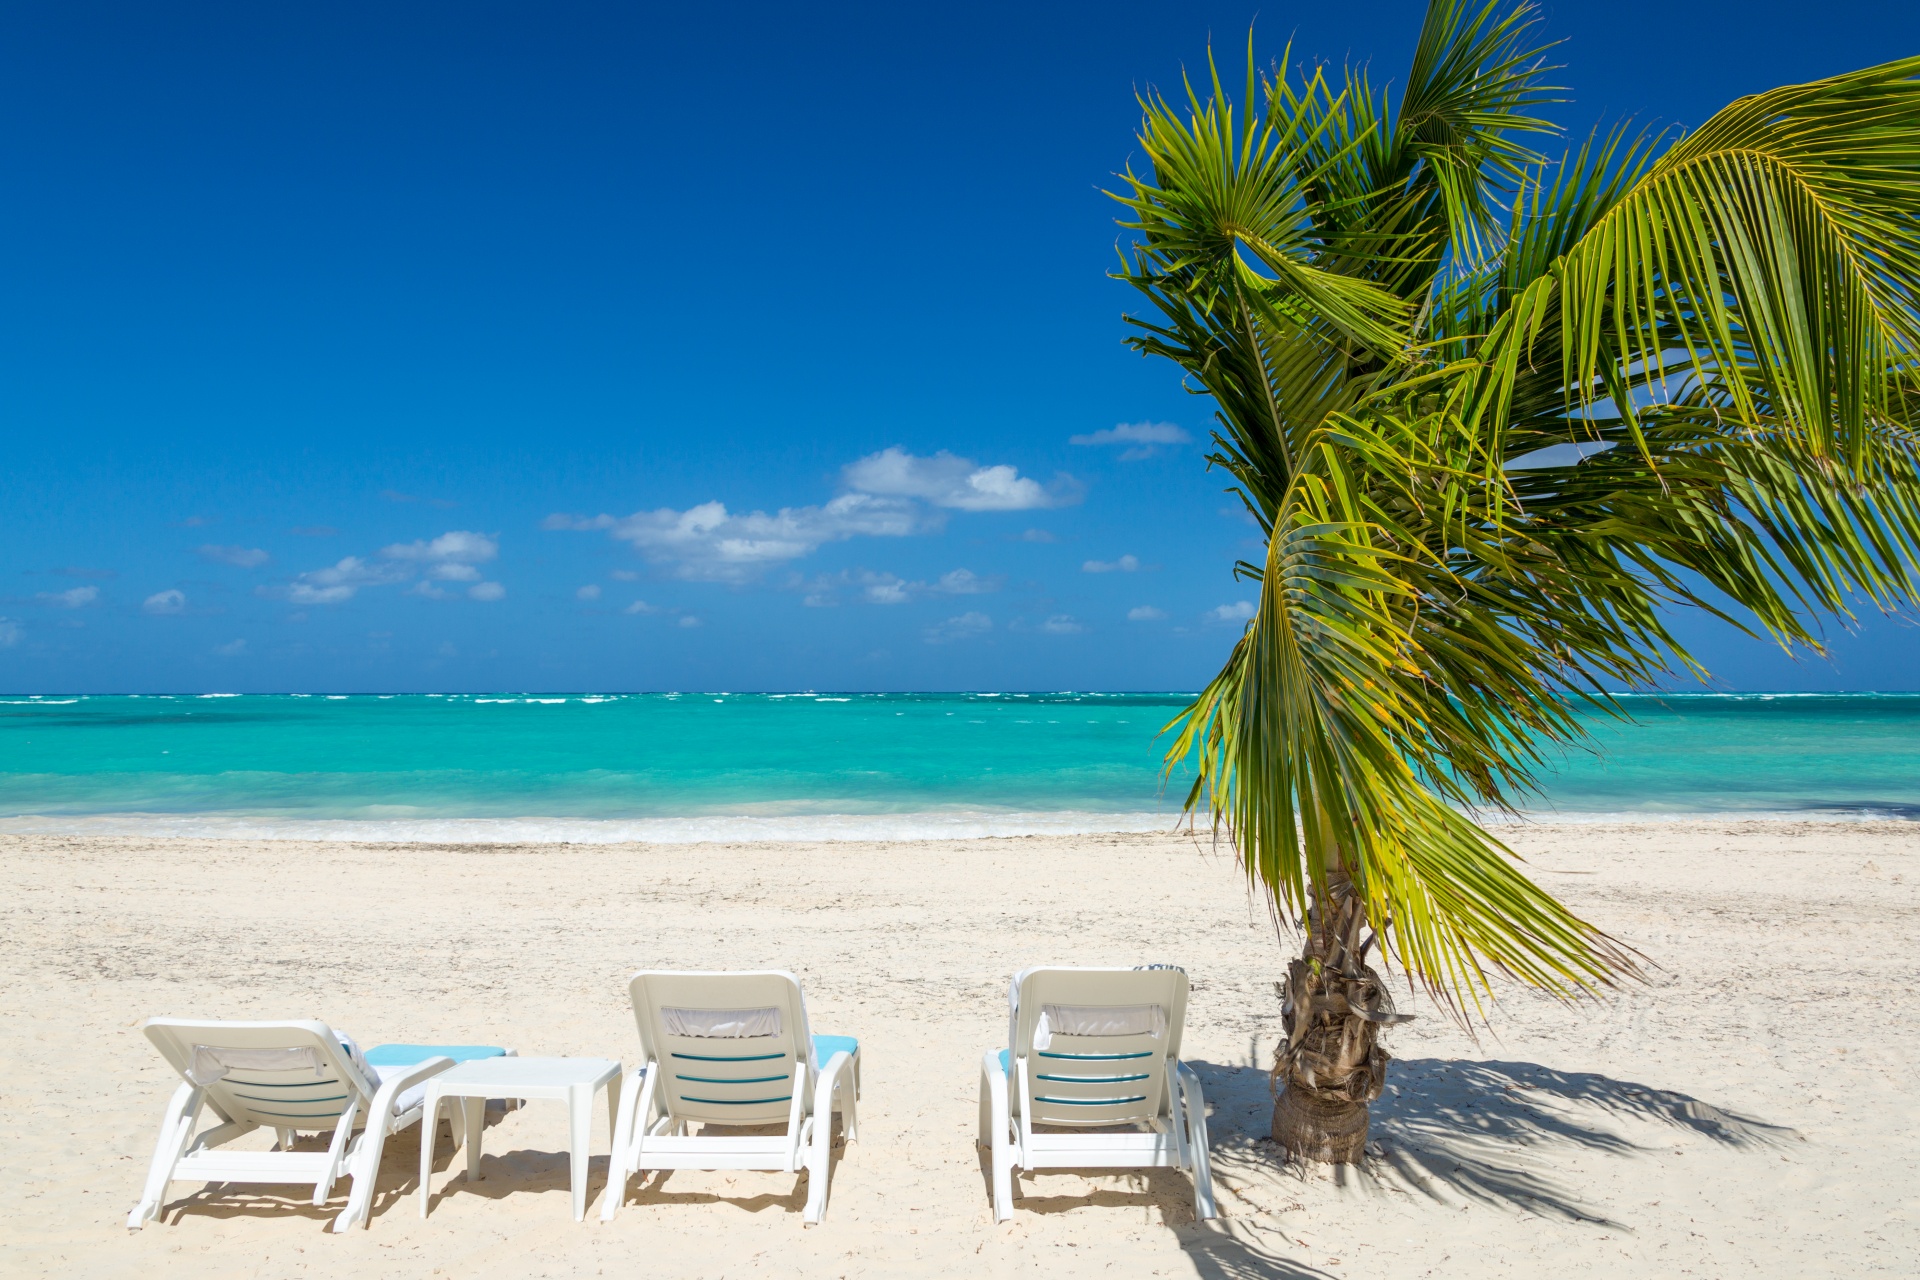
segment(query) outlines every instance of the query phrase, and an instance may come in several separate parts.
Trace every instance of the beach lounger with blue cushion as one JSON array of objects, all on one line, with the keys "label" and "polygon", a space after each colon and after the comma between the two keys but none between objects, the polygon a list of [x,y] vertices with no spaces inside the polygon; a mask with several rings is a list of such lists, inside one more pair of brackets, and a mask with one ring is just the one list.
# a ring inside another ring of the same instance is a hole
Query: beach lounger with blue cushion
[{"label": "beach lounger with blue cushion", "polygon": [[1016,1190],[1015,1170],[1174,1167],[1193,1176],[1197,1218],[1215,1218],[1204,1100],[1197,1075],[1178,1060],[1189,986],[1185,973],[1171,966],[1136,969],[1030,968],[1015,976],[1010,990],[1009,1049],[987,1052],[982,1061],[978,1141],[990,1150],[995,1221],[1010,1219]]},{"label": "beach lounger with blue cushion", "polygon": [[[425,1081],[461,1061],[509,1052],[492,1046],[380,1045],[362,1055],[352,1041],[318,1021],[203,1021],[153,1017],[141,1027],[182,1080],[167,1107],[141,1199],[126,1221],[136,1230],[158,1214],[173,1181],[312,1185],[314,1207],[324,1206],[340,1176],[353,1179],[347,1207],[330,1225],[334,1232],[368,1224],[374,1185],[386,1137],[420,1120]],[[261,1127],[277,1132],[279,1144],[271,1151],[234,1151],[224,1145]],[[325,1151],[294,1151],[299,1132],[330,1132],[334,1136]],[[202,1111],[211,1111],[222,1123],[195,1134]]]},{"label": "beach lounger with blue cushion", "polygon": [[[818,1224],[827,1204],[833,1111],[841,1111],[845,1139],[854,1140],[861,1053],[854,1038],[811,1035],[800,984],[787,972],[648,972],[633,975],[629,988],[642,1048],[641,1062],[623,1089],[601,1219],[610,1222],[625,1196],[627,1180],[634,1173],[669,1169],[807,1171],[809,1181],[803,1221]],[[778,1125],[785,1131],[775,1135],[749,1135],[714,1131]]]}]

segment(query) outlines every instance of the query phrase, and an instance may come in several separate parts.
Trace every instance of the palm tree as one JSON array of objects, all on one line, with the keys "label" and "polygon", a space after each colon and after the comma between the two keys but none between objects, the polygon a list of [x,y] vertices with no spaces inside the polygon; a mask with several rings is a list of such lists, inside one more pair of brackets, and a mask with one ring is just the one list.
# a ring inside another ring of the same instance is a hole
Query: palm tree
[{"label": "palm tree", "polygon": [[1525,143],[1554,131],[1532,111],[1553,99],[1528,5],[1432,0],[1398,104],[1361,70],[1257,73],[1252,51],[1237,105],[1213,73],[1178,105],[1157,94],[1142,99],[1144,171],[1122,174],[1129,244],[1120,273],[1150,304],[1128,343],[1171,360],[1218,411],[1210,464],[1224,468],[1266,540],[1264,560],[1234,566],[1261,587],[1259,607],[1218,676],[1174,722],[1169,760],[1197,763],[1188,809],[1202,808],[1305,941],[1281,988],[1286,1039],[1276,1052],[1274,1135],[1298,1158],[1358,1160],[1387,1059],[1376,1036],[1397,1015],[1372,957],[1464,1021],[1485,1017],[1496,974],[1565,999],[1598,994],[1636,973],[1636,954],[1526,879],[1509,850],[1469,815],[1515,810],[1555,751],[1588,745],[1580,713],[1619,710],[1606,693],[1705,673],[1666,626],[1674,607],[1699,607],[1792,648],[1819,650],[1821,623],[1916,599],[1920,485],[1914,428],[1920,312],[1920,58],[1741,99],[1681,137],[1613,129],[1550,163]]}]

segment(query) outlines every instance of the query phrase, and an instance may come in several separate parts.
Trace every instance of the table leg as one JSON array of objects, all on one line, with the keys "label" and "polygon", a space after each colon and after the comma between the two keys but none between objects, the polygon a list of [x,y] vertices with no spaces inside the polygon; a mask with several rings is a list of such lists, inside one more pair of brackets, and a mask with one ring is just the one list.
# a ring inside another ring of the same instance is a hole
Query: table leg
[{"label": "table leg", "polygon": [[429,1084],[425,1098],[420,1128],[419,1212],[423,1219],[428,1216],[430,1197],[430,1180],[441,1100]]},{"label": "table leg", "polygon": [[606,1084],[610,1144],[617,1138],[618,1126],[618,1115],[622,1086],[622,1075],[617,1071]]},{"label": "table leg", "polygon": [[568,1101],[570,1136],[570,1169],[573,1218],[576,1222],[584,1220],[586,1201],[592,1106],[595,1090],[589,1085],[572,1085],[568,1091]]},{"label": "table leg", "polygon": [[468,1182],[477,1181],[481,1178],[480,1170],[486,1099],[482,1097],[468,1097],[460,1099],[466,1133],[466,1175]]}]

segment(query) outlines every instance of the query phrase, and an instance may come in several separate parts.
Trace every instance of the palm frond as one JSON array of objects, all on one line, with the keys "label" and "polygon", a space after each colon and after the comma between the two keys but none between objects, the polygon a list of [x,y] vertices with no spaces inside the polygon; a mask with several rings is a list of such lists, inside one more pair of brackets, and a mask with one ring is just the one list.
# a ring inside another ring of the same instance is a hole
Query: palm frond
[{"label": "palm frond", "polygon": [[1608,692],[1703,672],[1668,627],[1673,608],[1699,607],[1788,645],[1819,645],[1821,619],[1915,601],[1920,580],[1920,58],[1742,100],[1678,141],[1619,126],[1549,166],[1524,144],[1548,95],[1529,6],[1433,0],[1398,108],[1359,71],[1258,76],[1252,57],[1237,106],[1210,63],[1207,96],[1189,85],[1183,107],[1149,96],[1140,140],[1151,170],[1123,175],[1132,245],[1120,272],[1157,315],[1131,319],[1134,349],[1173,360],[1218,410],[1213,453],[1267,536],[1264,559],[1235,569],[1260,583],[1260,607],[1220,674],[1173,725],[1168,761],[1198,764],[1188,807],[1205,807],[1236,844],[1249,873],[1295,916],[1343,872],[1394,961],[1456,1012],[1481,1007],[1494,971],[1566,997],[1635,973],[1634,954],[1551,899],[1468,813],[1521,806],[1555,751],[1586,743],[1580,705],[1616,711]]}]

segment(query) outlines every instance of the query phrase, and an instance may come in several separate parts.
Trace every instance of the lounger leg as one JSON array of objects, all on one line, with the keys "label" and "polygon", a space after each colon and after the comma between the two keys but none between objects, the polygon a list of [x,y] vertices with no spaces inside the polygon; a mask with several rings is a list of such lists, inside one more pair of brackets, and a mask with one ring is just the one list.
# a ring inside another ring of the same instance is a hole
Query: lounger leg
[{"label": "lounger leg", "polygon": [[360,1104],[358,1098],[349,1102],[347,1110],[340,1116],[329,1143],[327,1172],[316,1184],[312,1203],[315,1208],[323,1207],[331,1197],[334,1185],[340,1175],[356,1117],[359,1112]]},{"label": "lounger leg", "polygon": [[386,1117],[376,1115],[370,1116],[366,1127],[352,1150],[348,1172],[351,1182],[347,1208],[331,1223],[330,1231],[343,1233],[357,1226],[368,1226],[375,1181],[384,1147]]},{"label": "lounger leg", "polygon": [[1207,1116],[1201,1084],[1196,1073],[1181,1063],[1177,1069],[1182,1089],[1189,1148],[1191,1152],[1197,1217],[1201,1220],[1211,1220],[1218,1216],[1211,1176]]},{"label": "lounger leg", "polygon": [[979,1079],[977,1145],[984,1149],[991,1149],[993,1141],[993,1114],[988,1066],[983,1062]]},{"label": "lounger leg", "polygon": [[619,1100],[609,1164],[607,1185],[603,1194],[601,1222],[611,1222],[623,1200],[627,1179],[630,1174],[639,1132],[647,1124],[647,1116],[641,1105],[643,1100],[650,1104],[651,1089],[642,1087],[647,1071],[642,1068],[635,1070]]},{"label": "lounger leg", "polygon": [[204,1098],[202,1091],[190,1084],[182,1082],[175,1091],[165,1112],[141,1199],[129,1216],[126,1224],[129,1230],[139,1230],[158,1213],[174,1168],[191,1139]]},{"label": "lounger leg", "polygon": [[860,1059],[857,1053],[853,1057],[846,1077],[836,1090],[842,1116],[842,1130],[845,1140],[850,1143],[857,1140],[857,1105],[859,1090]]},{"label": "lounger leg", "polygon": [[805,1162],[809,1180],[808,1195],[802,1219],[806,1225],[816,1225],[822,1220],[826,1207],[831,1159],[832,1114],[835,1091],[843,1086],[850,1091],[852,1087],[850,1071],[852,1059],[845,1051],[834,1054],[822,1068],[814,1085],[810,1140]]},{"label": "lounger leg", "polygon": [[1175,1141],[1179,1169],[1191,1175],[1193,1167],[1193,1156],[1187,1122],[1183,1087],[1177,1076],[1177,1063],[1175,1069],[1169,1072],[1167,1085],[1168,1093],[1168,1126]]},{"label": "lounger leg", "polygon": [[985,1101],[988,1115],[994,1218],[996,1222],[1007,1222],[1013,1215],[1013,1152],[1010,1136],[1011,1121],[1007,1077],[997,1053],[990,1052],[983,1057],[982,1073],[987,1095]]},{"label": "lounger leg", "polygon": [[369,1107],[365,1129],[349,1157],[352,1185],[346,1210],[333,1221],[329,1229],[337,1233],[369,1225],[372,1200],[386,1137],[396,1126],[397,1102],[401,1093],[451,1068],[454,1064],[447,1056],[434,1056],[381,1083]]}]

